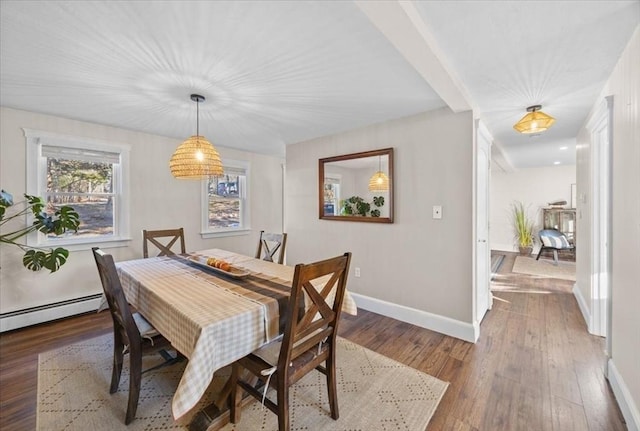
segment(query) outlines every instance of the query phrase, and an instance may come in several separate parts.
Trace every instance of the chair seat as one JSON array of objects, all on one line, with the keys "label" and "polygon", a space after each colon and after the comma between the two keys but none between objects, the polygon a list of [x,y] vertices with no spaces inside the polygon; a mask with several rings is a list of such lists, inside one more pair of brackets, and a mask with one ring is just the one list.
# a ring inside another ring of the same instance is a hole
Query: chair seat
[{"label": "chair seat", "polygon": [[133,313],[133,318],[138,329],[140,333],[140,336],[144,338],[151,339],[160,335],[160,333],[138,312]]},{"label": "chair seat", "polygon": [[[249,355],[260,359],[265,363],[264,369],[261,373],[264,377],[272,374],[276,371],[280,352],[281,354],[282,340],[283,336],[282,335],[269,343],[261,347]],[[321,354],[325,350],[329,347],[326,342],[322,342],[318,347],[313,347],[290,363],[290,367],[299,368]],[[305,341],[321,331],[319,330],[294,343],[294,347],[300,345]]]},{"label": "chair seat", "polygon": [[554,264],[558,265],[558,251],[570,251],[575,249],[574,245],[570,243],[566,236],[561,232],[555,229],[544,229],[539,232],[539,236],[541,244],[541,247],[536,258],[537,261],[545,250],[549,250],[553,251],[554,259]]}]

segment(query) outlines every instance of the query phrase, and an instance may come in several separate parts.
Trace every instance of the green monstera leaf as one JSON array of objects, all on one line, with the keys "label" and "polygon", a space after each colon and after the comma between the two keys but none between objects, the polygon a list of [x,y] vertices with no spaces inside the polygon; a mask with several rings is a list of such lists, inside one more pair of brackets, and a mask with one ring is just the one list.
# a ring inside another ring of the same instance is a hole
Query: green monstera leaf
[{"label": "green monstera leaf", "polygon": [[23,257],[23,265],[28,269],[34,271],[38,271],[44,268],[48,269],[51,272],[55,272],[68,260],[69,251],[63,248],[56,248],[47,252],[40,250],[31,249],[26,252]]},{"label": "green monstera leaf", "polygon": [[41,197],[24,194],[26,200],[15,207],[19,209],[9,208],[14,206],[13,195],[1,189],[0,194],[0,227],[14,219],[22,218],[31,212],[35,218],[32,225],[24,226],[15,230],[7,229],[6,233],[0,234],[0,243],[20,247],[24,252],[22,264],[29,270],[38,271],[44,268],[54,272],[67,262],[69,251],[63,248],[47,249],[32,246],[19,242],[18,239],[36,231],[46,234],[61,235],[69,231],[77,232],[80,225],[80,216],[71,206],[63,206],[55,210],[53,214],[46,212],[47,204]]}]

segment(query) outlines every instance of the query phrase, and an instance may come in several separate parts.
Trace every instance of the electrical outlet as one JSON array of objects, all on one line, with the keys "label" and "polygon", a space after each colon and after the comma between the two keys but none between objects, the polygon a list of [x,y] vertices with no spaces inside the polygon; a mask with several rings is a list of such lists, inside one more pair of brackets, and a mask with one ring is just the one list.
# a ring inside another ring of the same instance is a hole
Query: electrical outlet
[{"label": "electrical outlet", "polygon": [[359,267],[355,267],[355,277],[360,277],[361,274],[360,269]]},{"label": "electrical outlet", "polygon": [[433,208],[433,219],[442,219],[442,206],[438,205],[434,205]]}]

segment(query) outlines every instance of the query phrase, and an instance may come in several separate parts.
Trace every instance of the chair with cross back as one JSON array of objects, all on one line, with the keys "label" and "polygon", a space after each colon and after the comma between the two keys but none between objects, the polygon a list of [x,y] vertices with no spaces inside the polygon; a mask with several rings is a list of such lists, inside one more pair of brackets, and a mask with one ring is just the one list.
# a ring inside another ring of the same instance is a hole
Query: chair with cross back
[{"label": "chair with cross back", "polygon": [[277,264],[283,264],[284,260],[285,250],[287,238],[287,233],[280,234],[266,233],[263,229],[260,233],[260,236],[257,250],[255,258],[266,260],[274,263],[277,255]]},{"label": "chair with cross back", "polygon": [[[184,254],[186,251],[184,235],[184,228],[179,228],[175,229],[155,230],[143,230],[143,258],[149,258],[149,252],[148,243],[150,243],[157,248],[157,256],[168,256],[176,254],[172,249],[176,243],[180,243],[180,253]],[[160,237],[164,240],[159,241]]]}]

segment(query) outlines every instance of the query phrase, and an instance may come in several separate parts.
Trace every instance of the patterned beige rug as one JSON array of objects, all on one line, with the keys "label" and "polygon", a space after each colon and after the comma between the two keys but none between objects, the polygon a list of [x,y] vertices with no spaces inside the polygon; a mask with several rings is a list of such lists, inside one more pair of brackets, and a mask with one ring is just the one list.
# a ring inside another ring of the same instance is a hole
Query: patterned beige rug
[{"label": "patterned beige rug", "polygon": [[[188,428],[173,421],[170,411],[171,399],[184,367],[184,363],[162,368],[143,375],[140,400],[135,421],[128,426],[123,425],[128,393],[128,364],[123,371],[119,392],[112,395],[108,393],[112,361],[112,335],[107,335],[41,354],[39,358],[37,430],[180,430]],[[330,419],[324,375],[313,371],[293,387],[290,397],[292,430],[400,430],[421,431],[425,429],[449,384],[343,339],[338,339],[338,380],[340,419],[336,421]],[[225,431],[236,430],[240,431],[277,430],[277,417],[255,401],[243,409],[241,422],[237,426],[227,425]],[[202,405],[209,404],[226,379],[225,369],[220,376],[216,376]],[[162,361],[159,357],[151,357],[143,368]]]},{"label": "patterned beige rug", "polygon": [[532,275],[546,277],[575,281],[576,279],[576,267],[574,262],[559,261],[555,266],[553,260],[542,259],[538,260],[532,257],[521,256],[517,256],[513,267],[512,272]]}]

